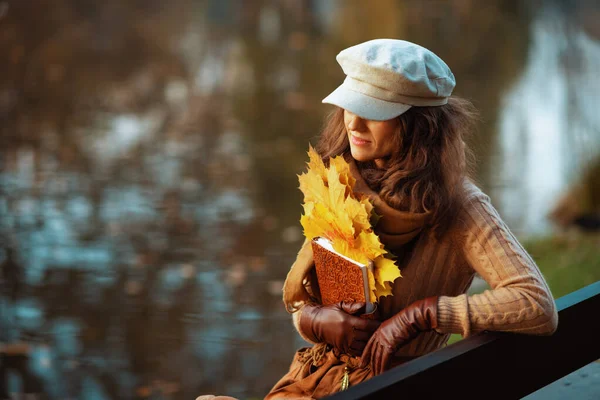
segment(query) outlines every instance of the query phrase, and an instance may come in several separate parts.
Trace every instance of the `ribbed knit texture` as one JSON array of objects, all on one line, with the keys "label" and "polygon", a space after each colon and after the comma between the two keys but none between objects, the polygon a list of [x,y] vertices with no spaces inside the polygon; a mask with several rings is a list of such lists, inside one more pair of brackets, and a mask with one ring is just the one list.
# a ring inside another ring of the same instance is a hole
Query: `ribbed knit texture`
[{"label": "ribbed knit texture", "polygon": [[[465,337],[484,330],[516,332],[539,335],[551,334],[557,328],[558,318],[553,297],[539,269],[502,220],[488,198],[475,185],[467,184],[468,198],[455,223],[439,241],[429,232],[423,232],[411,252],[401,259],[400,267],[404,278],[397,279],[394,285],[394,296],[383,299],[379,306],[385,319],[415,301],[431,296],[439,296],[438,307],[438,327],[436,331],[422,333],[414,340],[399,350],[398,356],[420,356],[445,345],[450,333],[458,333]],[[479,294],[469,296],[465,294],[477,272],[489,284],[491,289]],[[294,325],[298,328],[297,315],[294,315]]]}]

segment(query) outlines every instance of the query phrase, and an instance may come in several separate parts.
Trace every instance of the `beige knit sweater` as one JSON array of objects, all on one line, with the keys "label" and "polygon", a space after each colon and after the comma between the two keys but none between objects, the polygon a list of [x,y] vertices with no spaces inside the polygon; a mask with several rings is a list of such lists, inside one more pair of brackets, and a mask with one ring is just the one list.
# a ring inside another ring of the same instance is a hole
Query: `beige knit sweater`
[{"label": "beige knit sweater", "polygon": [[[379,307],[386,319],[414,301],[431,296],[439,296],[438,307],[438,327],[436,331],[422,333],[414,340],[398,351],[398,356],[420,356],[443,346],[451,333],[458,333],[465,337],[484,330],[514,332],[538,335],[549,335],[557,329],[558,317],[553,297],[544,278],[535,263],[510,231],[490,202],[490,198],[472,184],[467,184],[468,197],[455,223],[439,241],[429,232],[423,232],[411,249],[398,259],[403,277],[396,280],[394,287],[394,296],[383,299]],[[469,296],[465,294],[477,272],[492,288],[480,294]],[[298,320],[302,309],[294,314],[294,324],[303,338],[307,339],[299,329]]]}]

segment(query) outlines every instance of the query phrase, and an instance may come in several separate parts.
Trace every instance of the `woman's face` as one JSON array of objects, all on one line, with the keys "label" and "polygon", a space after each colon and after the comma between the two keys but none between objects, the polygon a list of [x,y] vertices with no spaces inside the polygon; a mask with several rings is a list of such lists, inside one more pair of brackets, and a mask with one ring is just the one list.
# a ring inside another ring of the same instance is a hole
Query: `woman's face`
[{"label": "woman's face", "polygon": [[348,138],[350,143],[351,153],[354,159],[362,162],[374,160],[378,167],[385,167],[385,162],[384,158],[388,156],[392,153],[394,144],[393,137],[397,132],[399,126],[399,122],[398,118],[384,121],[377,121],[364,119],[354,114],[347,110],[344,110],[344,121]]}]

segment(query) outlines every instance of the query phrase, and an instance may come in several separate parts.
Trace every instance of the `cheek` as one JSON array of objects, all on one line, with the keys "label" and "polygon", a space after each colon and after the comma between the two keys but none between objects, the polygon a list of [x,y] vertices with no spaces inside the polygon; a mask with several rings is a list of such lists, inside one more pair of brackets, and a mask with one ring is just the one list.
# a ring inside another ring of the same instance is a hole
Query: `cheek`
[{"label": "cheek", "polygon": [[385,126],[387,127],[382,127],[378,130],[376,135],[374,135],[377,142],[378,147],[382,149],[387,149],[385,150],[391,149],[394,145],[395,140],[394,140],[397,133],[397,127]]},{"label": "cheek", "polygon": [[343,133],[346,135],[350,135],[350,133],[351,129],[349,127],[350,121],[344,121],[344,126]]}]

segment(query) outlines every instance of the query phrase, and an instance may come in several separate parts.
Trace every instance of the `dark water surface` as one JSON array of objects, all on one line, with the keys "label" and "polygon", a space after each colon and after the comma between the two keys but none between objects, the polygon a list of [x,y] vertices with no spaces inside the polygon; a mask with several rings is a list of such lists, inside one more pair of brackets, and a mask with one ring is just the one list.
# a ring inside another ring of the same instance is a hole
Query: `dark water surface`
[{"label": "dark water surface", "polygon": [[287,369],[293,353],[302,344],[281,304],[281,285],[303,238],[299,223],[301,198],[296,175],[303,170],[308,142],[315,140],[328,107],[319,102],[344,79],[334,54],[352,44],[378,37],[404,38],[431,48],[451,66],[458,80],[456,94],[472,99],[483,115],[480,133],[470,141],[479,159],[478,179],[518,235],[548,233],[545,213],[582,165],[599,151],[600,8],[596,2],[578,1],[567,7],[560,2],[448,1],[362,1],[247,1],[221,0],[131,1],[29,0],[0,2],[0,220],[1,257],[0,345],[21,354],[15,343],[26,343],[29,357],[3,361],[9,392],[43,392],[49,399],[190,399],[200,394],[215,393],[260,399]]}]

